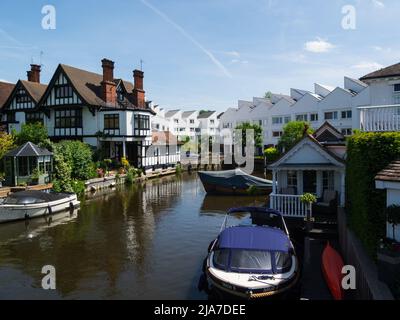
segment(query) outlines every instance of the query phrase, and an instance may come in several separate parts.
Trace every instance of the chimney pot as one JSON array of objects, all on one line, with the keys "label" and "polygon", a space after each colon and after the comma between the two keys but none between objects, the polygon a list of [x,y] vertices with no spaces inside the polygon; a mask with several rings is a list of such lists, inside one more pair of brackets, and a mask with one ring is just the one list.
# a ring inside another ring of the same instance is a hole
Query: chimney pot
[{"label": "chimney pot", "polygon": [[28,81],[38,83],[40,83],[40,79],[41,67],[40,65],[32,64],[31,65],[31,70],[27,72]]}]

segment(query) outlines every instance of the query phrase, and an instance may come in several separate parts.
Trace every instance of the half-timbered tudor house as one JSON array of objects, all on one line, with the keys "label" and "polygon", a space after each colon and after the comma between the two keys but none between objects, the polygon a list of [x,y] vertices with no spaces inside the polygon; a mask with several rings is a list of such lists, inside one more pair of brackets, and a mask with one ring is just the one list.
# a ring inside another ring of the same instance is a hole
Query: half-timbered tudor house
[{"label": "half-timbered tudor house", "polygon": [[28,81],[19,80],[4,106],[4,111],[7,116],[8,130],[20,130],[22,124],[33,121],[40,121],[46,126],[49,136],[53,141],[69,140],[79,140],[97,148],[102,148],[105,158],[117,159],[127,158],[133,166],[143,168],[153,168],[158,164],[168,166],[169,162],[160,164],[160,158],[147,152],[152,143],[151,120],[154,113],[145,99],[145,93],[143,85],[144,73],[138,69],[133,72],[134,83],[120,79],[114,77],[114,62],[103,58],[102,63],[103,74],[99,74],[62,64],[58,66],[48,85],[40,84],[40,66],[32,65],[32,69],[28,73]]}]

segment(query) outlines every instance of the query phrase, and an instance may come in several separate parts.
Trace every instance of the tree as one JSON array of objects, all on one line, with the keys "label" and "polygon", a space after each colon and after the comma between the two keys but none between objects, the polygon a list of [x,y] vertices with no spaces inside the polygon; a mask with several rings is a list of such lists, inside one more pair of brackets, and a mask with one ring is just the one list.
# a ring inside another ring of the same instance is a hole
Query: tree
[{"label": "tree", "polygon": [[314,131],[309,125],[308,123],[301,121],[293,121],[286,124],[283,129],[283,133],[279,141],[278,146],[282,151],[286,151],[293,147],[297,143],[303,138],[305,134],[312,134]]},{"label": "tree", "polygon": [[49,143],[48,142],[48,133],[46,128],[39,122],[35,123],[23,124],[20,132],[15,134],[17,145],[21,145],[27,142],[31,142],[38,145],[45,144]]},{"label": "tree", "polygon": [[248,122],[236,126],[236,130],[241,130],[242,132],[242,145],[243,151],[245,150],[247,141],[246,131],[249,130],[253,130],[254,134],[254,138],[251,142],[254,146],[256,148],[262,148],[263,144],[263,140],[262,135],[263,130],[261,126],[257,124],[252,124]]},{"label": "tree", "polygon": [[276,161],[280,156],[280,153],[278,149],[273,147],[271,147],[264,150],[264,155],[266,159],[267,163],[272,163]]},{"label": "tree", "polygon": [[95,168],[94,164],[92,160],[93,155],[92,150],[89,145],[79,141],[63,141],[54,145],[53,152],[60,157],[59,159],[67,163],[70,168],[71,166],[71,178],[79,180],[86,180],[92,178],[96,176]]},{"label": "tree", "polygon": [[269,91],[265,93],[264,96],[265,99],[271,99],[272,97],[272,93],[273,92]]},{"label": "tree", "polygon": [[4,155],[15,147],[15,141],[13,135],[8,134],[4,132],[0,132],[0,161],[4,156]]}]

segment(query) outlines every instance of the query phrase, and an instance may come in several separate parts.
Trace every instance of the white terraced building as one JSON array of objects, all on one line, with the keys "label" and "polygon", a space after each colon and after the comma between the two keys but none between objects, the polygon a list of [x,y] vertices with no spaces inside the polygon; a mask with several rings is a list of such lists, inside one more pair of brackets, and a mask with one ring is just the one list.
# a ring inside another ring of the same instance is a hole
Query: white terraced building
[{"label": "white terraced building", "polygon": [[151,108],[155,114],[152,120],[152,129],[158,131],[163,131],[164,129],[168,130],[178,137],[181,141],[182,140],[189,136],[193,141],[202,134],[205,134],[209,136],[217,136],[219,133],[219,122],[218,113],[215,111],[194,111],[172,110],[167,110],[163,109],[158,106],[155,106]]},{"label": "white terraced building", "polygon": [[220,130],[227,129],[233,129],[238,125],[244,122],[250,122],[260,124],[263,129],[263,136],[264,146],[276,145],[282,133],[284,125],[290,121],[301,120],[309,122],[315,130],[326,121],[346,136],[351,135],[354,129],[369,131],[396,131],[400,129],[400,63],[377,71],[358,79],[344,77],[344,86],[336,88],[316,83],[313,92],[294,88],[290,89],[290,95],[271,94],[269,98],[255,98],[251,101],[238,101],[238,108],[229,108],[220,118]]}]

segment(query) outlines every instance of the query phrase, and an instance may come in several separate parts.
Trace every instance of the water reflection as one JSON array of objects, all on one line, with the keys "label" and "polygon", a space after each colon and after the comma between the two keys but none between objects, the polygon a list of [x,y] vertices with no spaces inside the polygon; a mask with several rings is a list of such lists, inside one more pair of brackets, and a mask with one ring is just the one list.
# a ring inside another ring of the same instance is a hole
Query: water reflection
[{"label": "water reflection", "polygon": [[[82,202],[81,210],[72,216],[53,217],[53,221],[30,220],[28,227],[24,222],[0,226],[0,298],[56,299],[60,298],[81,299],[87,298],[98,299],[205,299],[205,296],[197,291],[197,282],[209,242],[217,235],[224,216],[215,212],[224,212],[232,206],[242,206],[263,203],[263,197],[207,197],[196,174],[179,177],[173,176],[150,181],[130,187],[118,188],[110,192],[98,192]],[[45,291],[41,289],[41,267],[49,264],[55,266],[57,271],[57,291]]]}]

